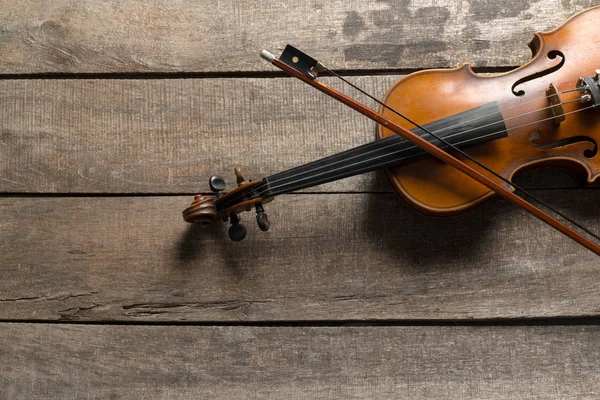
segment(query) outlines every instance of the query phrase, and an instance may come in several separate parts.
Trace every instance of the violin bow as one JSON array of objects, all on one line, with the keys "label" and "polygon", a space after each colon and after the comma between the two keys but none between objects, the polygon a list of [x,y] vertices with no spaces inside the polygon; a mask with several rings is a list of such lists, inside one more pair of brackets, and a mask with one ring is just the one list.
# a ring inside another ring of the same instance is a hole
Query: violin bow
[{"label": "violin bow", "polygon": [[[481,172],[429,141],[392,121],[380,113],[327,85],[317,79],[318,74],[328,69],[320,62],[292,46],[288,44],[279,58],[264,49],[261,53],[261,57],[273,65],[355,110],[398,135],[403,137],[442,161],[452,166],[491,190],[519,206],[531,214],[594,253],[600,256],[600,246],[507,188],[486,176]],[[445,143],[451,149],[466,155],[455,146],[444,141],[392,108],[393,112]],[[515,188],[528,193],[503,177],[483,165],[467,155],[472,160],[476,161],[477,165],[490,172]],[[568,220],[597,239],[597,235],[570,220]],[[568,219],[542,202],[542,204],[562,217]]]}]

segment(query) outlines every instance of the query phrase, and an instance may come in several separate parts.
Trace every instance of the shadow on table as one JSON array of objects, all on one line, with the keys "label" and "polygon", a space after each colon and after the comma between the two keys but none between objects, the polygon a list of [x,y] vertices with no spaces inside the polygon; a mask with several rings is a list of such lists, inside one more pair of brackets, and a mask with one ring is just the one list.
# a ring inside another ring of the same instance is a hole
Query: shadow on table
[{"label": "shadow on table", "polygon": [[[365,209],[357,215],[337,215],[338,220],[328,219],[327,215],[322,216],[323,222],[332,225],[349,223],[348,218],[355,218],[354,226],[348,225],[344,234],[352,240],[351,229],[368,233],[358,235],[361,241],[369,241],[366,245],[385,253],[398,261],[397,266],[410,265],[425,268],[438,268],[452,260],[452,265],[470,266],[477,265],[488,252],[508,249],[520,240],[527,240],[527,235],[540,235],[536,226],[527,218],[534,218],[507,201],[495,198],[461,215],[452,217],[433,217],[419,214],[409,208],[392,192],[384,173],[377,173]],[[287,240],[273,240],[257,231],[250,230],[246,241],[233,245],[227,237],[226,226],[216,225],[208,229],[193,225],[188,226],[177,245],[177,258],[184,269],[197,266],[209,252],[216,252],[234,276],[243,277],[246,271],[261,261],[263,254],[278,251],[296,245],[293,237]],[[535,194],[579,221],[591,226],[600,216],[600,191],[592,189],[575,189],[579,184],[570,173],[552,171],[553,177],[548,179],[547,170],[527,174],[519,183],[531,187],[539,174],[544,178],[542,182],[550,187],[565,186],[573,189],[549,190],[535,190]],[[336,230],[332,228],[323,232],[334,236]],[[335,251],[336,241],[332,240],[331,251]],[[306,251],[326,251],[322,249],[306,249]],[[339,243],[340,250],[347,247]]]},{"label": "shadow on table", "polygon": [[[370,201],[361,225],[369,232],[368,238],[378,241],[380,247],[386,249],[395,259],[402,260],[425,267],[439,265],[451,260],[454,265],[476,265],[478,259],[488,253],[501,251],[517,244],[518,240],[527,240],[529,235],[538,236],[542,231],[552,235],[552,228],[547,227],[540,222],[527,220],[535,218],[508,201],[497,196],[458,216],[446,217],[434,217],[420,214],[410,208],[394,195],[390,195],[389,201]],[[580,177],[562,169],[547,168],[524,172],[516,177],[517,184],[522,187],[532,188],[533,194],[572,219],[599,233],[598,222],[600,215],[600,191],[595,184],[586,189],[581,188],[584,183]],[[378,188],[384,187],[387,180],[384,173],[377,173],[374,186]],[[561,236],[560,240],[571,240]]]},{"label": "shadow on table", "polygon": [[195,269],[212,253],[218,253],[225,261],[226,268],[237,278],[242,278],[249,267],[248,262],[248,258],[244,257],[240,261],[235,252],[242,252],[246,251],[246,246],[238,244],[232,244],[227,235],[226,224],[216,223],[209,227],[203,227],[198,224],[188,224],[177,243],[176,248],[177,265],[182,269]]},{"label": "shadow on table", "polygon": [[[362,226],[368,233],[369,240],[375,241],[377,248],[381,248],[388,253],[395,259],[401,261],[398,265],[406,264],[423,266],[440,264],[452,259],[453,263],[470,260],[477,254],[481,254],[481,248],[485,242],[489,243],[490,230],[494,228],[487,225],[490,221],[486,221],[485,213],[480,209],[461,215],[452,217],[434,217],[421,214],[412,209],[399,197],[393,193],[382,193],[373,195],[373,201],[368,202],[368,207],[362,219]],[[374,187],[387,187],[391,190],[384,173],[377,173]]]}]

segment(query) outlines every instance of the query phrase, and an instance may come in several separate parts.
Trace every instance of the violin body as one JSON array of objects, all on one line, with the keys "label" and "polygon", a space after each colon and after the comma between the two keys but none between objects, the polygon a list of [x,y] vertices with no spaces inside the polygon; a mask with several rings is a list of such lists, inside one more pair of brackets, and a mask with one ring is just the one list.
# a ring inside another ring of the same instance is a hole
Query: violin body
[{"label": "violin body", "polygon": [[[444,70],[425,70],[406,76],[389,89],[382,102],[408,116],[421,125],[426,124],[492,103],[497,105],[506,128],[507,137],[468,147],[467,153],[492,170],[510,180],[519,170],[544,165],[560,165],[585,175],[588,182],[593,182],[600,174],[600,156],[596,145],[600,140],[600,108],[583,104],[581,91],[576,90],[579,78],[593,75],[600,67],[600,7],[595,7],[574,16],[553,31],[536,34],[530,45],[533,55],[531,62],[511,72],[489,76],[477,75],[468,63],[456,69]],[[461,213],[489,198],[494,192],[447,164],[432,157],[387,170],[388,178],[394,188],[412,207],[421,212],[434,215],[451,215]],[[415,126],[385,108],[379,111],[401,126],[412,130]],[[379,125],[377,135],[380,140],[395,133]],[[484,171],[484,175],[509,188],[508,184]],[[456,155],[460,159],[473,167],[472,161]]]}]

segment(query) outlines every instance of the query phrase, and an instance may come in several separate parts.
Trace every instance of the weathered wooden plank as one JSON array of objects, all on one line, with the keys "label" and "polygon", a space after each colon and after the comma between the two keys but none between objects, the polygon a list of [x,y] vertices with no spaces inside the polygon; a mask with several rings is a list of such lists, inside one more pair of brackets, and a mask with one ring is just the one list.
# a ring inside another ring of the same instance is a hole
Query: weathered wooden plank
[{"label": "weathered wooden plank", "polygon": [[[268,205],[273,227],[269,234],[258,231],[251,214],[245,216],[250,237],[240,244],[229,243],[223,228],[207,231],[190,227],[181,220],[181,210],[190,203],[189,197],[76,198],[0,198],[0,320],[158,320],[215,321],[411,319],[474,319],[589,316],[600,314],[598,257],[499,199],[458,218],[438,219],[418,215],[402,206],[393,195],[346,194],[342,195],[288,195]],[[595,230],[600,231],[600,192],[551,191],[544,197]]]},{"label": "weathered wooden plank", "polygon": [[[264,176],[373,140],[375,136],[375,124],[293,79],[275,79],[110,80],[72,80],[0,81],[0,190],[7,192],[180,193],[191,193],[200,189],[207,190],[207,176],[222,172],[234,186],[233,167],[240,166],[251,176]],[[395,77],[358,79],[381,97]],[[352,190],[372,180],[363,177],[351,183]]]},{"label": "weathered wooden plank", "polygon": [[66,0],[47,2],[26,0],[4,4],[0,17],[0,74],[130,72],[181,72],[263,71],[272,69],[258,58],[258,53],[263,47],[276,51],[291,41],[336,69],[346,69],[447,67],[471,60],[478,66],[517,66],[528,60],[531,54],[526,46],[535,32],[553,29],[574,13],[597,4],[594,0],[516,2],[512,0],[483,1],[453,0],[432,1],[428,0],[365,2],[357,0],[324,3],[320,0],[274,2],[266,0],[247,2],[228,0],[149,2],[138,0],[87,1]]},{"label": "weathered wooden plank", "polygon": [[596,326],[509,327],[316,327],[205,327],[45,325],[35,324],[0,324],[1,347],[0,384],[3,397],[37,399],[112,398],[128,399],[151,398],[269,398],[413,399],[418,398],[454,399],[549,399],[562,398],[595,399],[600,388],[600,328]]},{"label": "weathered wooden plank", "polygon": [[[211,174],[222,173],[230,185],[235,185],[232,168],[240,166],[252,177],[261,177],[372,141],[375,135],[375,124],[295,79],[273,79],[105,80],[0,80],[0,191],[18,193],[189,193],[208,190],[207,179]],[[366,175],[323,186],[312,191],[390,192],[388,183]],[[567,175],[543,174],[523,181],[529,187],[575,187],[582,180]],[[369,76],[350,79],[380,98],[398,76]]]}]

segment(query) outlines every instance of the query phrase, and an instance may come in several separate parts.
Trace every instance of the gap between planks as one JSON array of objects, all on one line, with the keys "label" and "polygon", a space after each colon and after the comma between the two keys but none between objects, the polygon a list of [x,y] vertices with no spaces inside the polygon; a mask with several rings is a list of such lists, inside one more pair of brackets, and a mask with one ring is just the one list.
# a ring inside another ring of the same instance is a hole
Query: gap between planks
[{"label": "gap between planks", "polygon": [[31,320],[5,319],[0,319],[0,324],[66,325],[81,325],[102,326],[106,325],[123,326],[187,326],[210,327],[326,327],[334,328],[359,327],[496,327],[557,326],[593,326],[600,325],[600,318],[596,316],[588,317],[568,318],[570,317],[520,319],[458,320],[341,320],[309,320],[305,321],[301,320],[253,321],[126,321],[119,320],[109,321]]},{"label": "gap between planks", "polygon": [[[207,79],[230,78],[234,79],[261,78],[269,79],[274,78],[292,78],[289,74],[279,71],[224,71],[222,72],[173,72],[123,73],[45,73],[23,74],[0,74],[0,80],[27,80],[68,79],[105,80],[151,80],[174,79]],[[435,67],[427,67],[407,69],[408,68],[384,69],[358,69],[354,70],[350,69],[346,70],[338,69],[332,71],[341,76],[356,76],[356,77],[367,76],[407,75],[413,73],[436,68]],[[518,66],[509,66],[507,67],[472,67],[473,71],[478,74],[499,74],[509,72],[520,67]],[[331,77],[332,75],[327,72],[323,72],[319,77]]]}]

